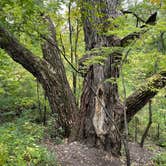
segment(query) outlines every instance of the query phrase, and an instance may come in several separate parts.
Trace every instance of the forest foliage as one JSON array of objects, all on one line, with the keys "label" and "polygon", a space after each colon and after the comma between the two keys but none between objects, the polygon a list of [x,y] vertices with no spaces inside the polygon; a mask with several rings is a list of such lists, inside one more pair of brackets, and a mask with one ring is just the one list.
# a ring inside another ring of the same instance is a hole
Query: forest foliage
[{"label": "forest foliage", "polygon": [[[49,165],[56,162],[52,155],[43,147],[39,145],[44,136],[44,131],[50,129],[55,131],[55,135],[50,132],[52,137],[62,138],[63,132],[60,127],[56,132],[52,123],[50,125],[51,111],[48,105],[48,101],[44,100],[44,93],[40,84],[37,92],[37,82],[35,78],[18,64],[17,64],[2,50],[0,50],[0,122],[2,123],[0,129],[0,165],[11,165],[24,166],[27,162],[33,165]],[[85,52],[85,47],[83,33],[83,29],[81,21],[80,8],[81,3],[78,1],[71,1],[71,8],[72,40],[73,53],[75,49],[78,59],[87,54],[97,54],[102,52],[102,57],[96,56],[87,60],[84,64],[86,67],[92,64],[102,64],[102,62],[110,53],[115,51],[123,53],[125,61],[122,65],[123,73],[127,95],[128,96],[136,89],[146,82],[147,78],[166,69],[166,1],[154,0],[145,0],[140,2],[123,1],[122,5],[118,8],[122,10],[128,10],[137,15],[146,22],[151,14],[157,11],[157,20],[155,25],[146,25],[146,32],[140,38],[135,40],[123,49],[118,47],[113,48],[105,48],[95,49],[89,52]],[[42,57],[41,45],[44,41],[40,34],[48,35],[47,24],[43,22],[42,14],[45,13],[51,17],[55,24],[56,28],[58,42],[61,49],[70,61],[71,49],[71,42],[69,38],[68,19],[68,1],[59,0],[55,1],[25,0],[0,0],[0,24],[15,35],[15,37],[36,55]],[[166,89],[162,89],[152,101],[153,122],[148,135],[147,142],[153,142],[162,147],[166,147]],[[116,35],[121,38],[131,33],[140,31],[140,27],[146,24],[131,14],[126,14],[114,19],[110,19],[117,28],[110,27],[110,31],[103,35]],[[135,139],[136,120],[137,118],[138,136],[137,141],[139,142],[144,131],[148,118],[148,106],[145,106],[129,124],[129,133],[131,142]],[[75,70],[63,59],[68,79],[71,86],[73,81],[72,74]],[[82,79],[81,75],[77,74],[77,85],[76,94],[77,102],[80,97],[82,85]],[[47,122],[48,126],[43,127],[41,121],[40,110],[44,115],[44,105],[47,105]],[[124,99],[122,79],[121,77],[117,80],[119,87],[122,101]],[[162,158],[161,164],[159,159],[155,159],[160,165],[166,161],[166,157],[162,155],[156,158]],[[74,67],[78,69],[78,60],[72,62]],[[110,79],[105,81],[115,81]]]}]

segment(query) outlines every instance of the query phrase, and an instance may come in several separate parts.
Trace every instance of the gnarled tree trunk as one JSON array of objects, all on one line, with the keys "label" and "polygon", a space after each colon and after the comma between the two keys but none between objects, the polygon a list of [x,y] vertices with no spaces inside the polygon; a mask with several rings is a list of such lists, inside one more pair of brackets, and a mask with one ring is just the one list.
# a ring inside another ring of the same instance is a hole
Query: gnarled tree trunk
[{"label": "gnarled tree trunk", "polygon": [[[121,63],[122,56],[120,53],[114,52],[109,55],[104,61],[104,64],[96,64],[90,65],[86,72],[83,87],[83,92],[81,98],[81,105],[80,122],[79,126],[78,135],[79,139],[91,145],[99,147],[105,150],[110,151],[115,155],[120,155],[121,145],[121,136],[124,129],[124,123],[123,112],[125,107],[119,98],[118,90],[118,86],[116,80],[119,76],[119,67]],[[140,32],[133,33],[128,35],[122,39],[120,39],[113,35],[111,36],[106,36],[105,33],[115,25],[111,25],[110,18],[116,18],[119,14],[117,9],[119,2],[118,0],[84,0],[82,6],[82,17],[83,21],[86,50],[91,51],[92,55],[85,55],[80,61],[81,66],[86,58],[91,58],[95,56],[91,50],[98,48],[102,51],[102,47],[116,47],[114,46],[124,47],[128,45],[134,38],[139,38],[141,34],[145,33],[144,29],[140,30]],[[160,89],[160,88],[164,87],[166,83],[165,74],[160,74],[150,78],[153,79],[147,83],[149,83],[139,89],[126,99],[126,105],[127,121],[129,122],[136,113],[153,97],[157,94],[157,90],[152,90],[152,88]],[[97,56],[103,56],[103,52],[98,51]],[[110,82],[106,81],[109,77],[112,81]]]},{"label": "gnarled tree trunk", "polygon": [[[115,53],[109,55],[104,61],[104,65],[96,64],[91,65],[88,70],[85,77],[83,87],[83,93],[81,99],[81,112],[80,121],[79,138],[90,144],[104,149],[112,152],[113,154],[118,155],[120,154],[121,144],[121,137],[118,132],[120,122],[120,118],[123,114],[124,107],[119,98],[118,92],[118,88],[116,80],[119,76],[118,64],[120,64],[121,54]],[[101,0],[88,0],[83,2],[82,14],[84,26],[85,41],[86,45],[86,50],[91,50],[95,48],[107,47],[111,47],[114,43],[114,37],[109,38],[104,35],[107,31],[111,23],[108,19],[111,17],[116,18],[118,15],[117,9],[118,5],[118,0],[109,0],[105,1]],[[106,81],[107,78],[112,78],[113,82]],[[99,52],[99,56],[102,56],[102,53]],[[86,9],[88,5],[89,9]]]}]

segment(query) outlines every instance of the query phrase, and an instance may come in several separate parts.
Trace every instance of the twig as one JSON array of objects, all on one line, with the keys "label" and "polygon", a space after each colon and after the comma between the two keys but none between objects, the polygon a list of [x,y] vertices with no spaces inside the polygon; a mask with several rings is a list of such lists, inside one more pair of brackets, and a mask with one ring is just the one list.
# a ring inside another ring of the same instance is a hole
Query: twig
[{"label": "twig", "polygon": [[136,16],[137,20],[141,21],[141,22],[145,23],[145,21],[135,13],[131,11],[125,11],[121,10],[122,13],[125,14],[132,14],[135,18]]}]

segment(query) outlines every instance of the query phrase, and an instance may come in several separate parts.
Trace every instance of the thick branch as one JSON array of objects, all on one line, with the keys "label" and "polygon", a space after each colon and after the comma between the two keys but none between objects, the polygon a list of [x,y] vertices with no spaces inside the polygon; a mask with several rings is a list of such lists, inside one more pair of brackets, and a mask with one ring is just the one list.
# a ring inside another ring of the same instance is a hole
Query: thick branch
[{"label": "thick branch", "polygon": [[147,83],[139,88],[138,90],[128,97],[126,101],[127,113],[127,117],[128,123],[136,113],[147,104],[147,102],[157,94],[160,89],[166,86],[166,71],[165,71],[158,74],[156,74],[150,78],[149,78]]},{"label": "thick branch", "polygon": [[20,64],[31,73],[36,77],[38,77],[41,72],[41,68],[42,60],[39,58],[33,55],[33,53],[27,49],[22,45],[20,44],[16,38],[15,38],[7,31],[0,25],[0,48],[4,49],[9,55],[12,59]]},{"label": "thick branch", "polygon": [[75,99],[72,93],[67,80],[65,72],[65,69],[56,48],[53,47],[49,42],[45,41],[43,53],[46,60],[38,58],[39,57],[34,56],[32,52],[27,49],[22,45],[7,31],[2,27],[0,25],[0,48],[4,49],[12,59],[20,64],[31,73],[39,80],[43,87],[49,100],[49,101],[52,111],[58,113],[58,117],[57,124],[63,127],[66,136],[69,136],[71,128],[74,124],[74,121],[76,118],[77,107],[76,106]]}]

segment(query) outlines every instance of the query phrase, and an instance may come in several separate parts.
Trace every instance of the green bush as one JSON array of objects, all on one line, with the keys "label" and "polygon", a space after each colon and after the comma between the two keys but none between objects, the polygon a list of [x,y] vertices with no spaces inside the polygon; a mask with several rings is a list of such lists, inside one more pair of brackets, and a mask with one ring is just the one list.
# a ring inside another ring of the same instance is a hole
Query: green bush
[{"label": "green bush", "polygon": [[13,111],[18,111],[28,108],[35,106],[36,101],[32,98],[29,98],[25,97],[21,98],[10,96],[6,96],[8,97],[1,96],[0,99],[0,109],[2,110],[4,110],[8,111],[6,110]]},{"label": "green bush", "polygon": [[154,162],[156,166],[166,166],[166,152],[164,152],[159,154],[154,158]]},{"label": "green bush", "polygon": [[35,166],[54,166],[56,165],[56,161],[54,155],[55,154],[50,154],[46,149],[40,145],[39,146],[39,142],[42,138],[43,136],[44,128],[41,126],[30,122],[26,122],[24,119],[20,119],[13,123],[6,123],[0,127],[0,131],[1,135],[0,136],[0,166],[28,166],[26,165]]},{"label": "green bush", "polygon": [[8,154],[7,147],[0,143],[0,165],[4,165],[6,160],[7,160],[8,156]]}]

